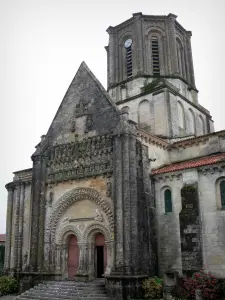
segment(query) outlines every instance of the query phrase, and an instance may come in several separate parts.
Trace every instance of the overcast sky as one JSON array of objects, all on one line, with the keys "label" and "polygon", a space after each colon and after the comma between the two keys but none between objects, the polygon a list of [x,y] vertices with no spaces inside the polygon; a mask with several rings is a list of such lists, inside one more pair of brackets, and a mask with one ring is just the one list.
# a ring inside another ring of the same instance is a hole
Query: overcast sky
[{"label": "overcast sky", "polygon": [[199,100],[201,104],[211,111],[215,124],[215,130],[222,130],[225,126],[225,99],[223,91],[225,64],[225,20],[224,16],[225,10],[224,0],[162,0],[158,1],[140,0],[115,0],[111,1],[99,0],[0,0],[0,99],[1,103],[0,116],[1,144],[0,151],[0,233],[5,233],[5,219],[7,199],[5,184],[13,180],[13,171],[32,167],[30,157],[34,151],[35,145],[39,143],[41,135],[46,133],[60,103],[81,62],[84,60],[100,81],[106,88],[106,53],[104,48],[108,43],[108,36],[106,30],[110,25],[114,26],[131,17],[132,13],[139,12],[146,14],[164,14],[173,13],[178,15],[178,21],[186,29],[192,31],[192,47],[195,71],[196,85],[199,90]]}]

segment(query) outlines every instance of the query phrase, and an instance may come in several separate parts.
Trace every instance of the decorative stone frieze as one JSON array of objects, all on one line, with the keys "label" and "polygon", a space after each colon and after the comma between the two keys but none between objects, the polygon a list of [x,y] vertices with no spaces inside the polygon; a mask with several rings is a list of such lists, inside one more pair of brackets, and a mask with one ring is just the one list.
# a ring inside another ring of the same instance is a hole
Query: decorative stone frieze
[{"label": "decorative stone frieze", "polygon": [[155,175],[154,180],[159,183],[162,182],[166,182],[178,180],[181,180],[182,176],[182,173],[172,174],[169,173],[165,174],[160,174],[160,176],[156,176]]},{"label": "decorative stone frieze", "polygon": [[79,142],[78,141],[70,143],[65,144],[57,145],[53,147],[49,150],[49,158],[47,166],[47,182],[52,183],[66,180],[70,180],[110,173],[112,172],[112,137],[108,135],[99,136],[85,139]]}]

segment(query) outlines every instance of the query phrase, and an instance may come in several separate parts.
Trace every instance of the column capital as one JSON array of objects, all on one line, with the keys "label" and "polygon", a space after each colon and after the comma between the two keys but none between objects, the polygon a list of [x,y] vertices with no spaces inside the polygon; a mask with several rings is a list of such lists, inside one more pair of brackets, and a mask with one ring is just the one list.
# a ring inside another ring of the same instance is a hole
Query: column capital
[{"label": "column capital", "polygon": [[13,182],[11,182],[7,184],[6,183],[5,188],[9,191],[7,192],[12,191],[15,189],[15,183]]}]

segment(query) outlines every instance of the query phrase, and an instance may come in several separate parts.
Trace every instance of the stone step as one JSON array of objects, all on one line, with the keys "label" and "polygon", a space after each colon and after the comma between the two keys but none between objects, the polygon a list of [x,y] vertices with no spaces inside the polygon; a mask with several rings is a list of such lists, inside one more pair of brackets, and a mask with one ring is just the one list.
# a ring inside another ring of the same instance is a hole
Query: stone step
[{"label": "stone step", "polygon": [[54,292],[46,290],[47,291],[38,291],[40,292],[33,291],[29,291],[24,293],[24,295],[41,295],[45,296],[46,295],[52,295],[52,296],[60,294],[60,296],[64,297],[76,295],[86,295],[91,296],[100,295],[104,296],[106,295],[106,291],[98,292],[100,291],[84,292],[86,291],[81,292],[83,293],[77,292],[70,293],[62,291],[59,293]]},{"label": "stone step", "polygon": [[76,299],[77,300],[81,299],[90,300],[108,300],[108,299],[105,287],[104,280],[100,279],[101,280],[90,282],[63,281],[50,281],[41,283],[22,294],[15,299],[22,300],[72,300]]},{"label": "stone step", "polygon": [[76,288],[64,289],[56,287],[52,287],[50,288],[45,289],[39,288],[35,288],[34,291],[41,292],[39,291],[44,291],[46,290],[54,292],[60,292],[62,291],[74,293],[73,292],[77,293],[75,292],[87,292],[91,293],[92,292],[96,292],[94,291],[101,293],[103,291],[105,291],[105,289],[97,289],[85,288],[87,289],[80,288]]}]

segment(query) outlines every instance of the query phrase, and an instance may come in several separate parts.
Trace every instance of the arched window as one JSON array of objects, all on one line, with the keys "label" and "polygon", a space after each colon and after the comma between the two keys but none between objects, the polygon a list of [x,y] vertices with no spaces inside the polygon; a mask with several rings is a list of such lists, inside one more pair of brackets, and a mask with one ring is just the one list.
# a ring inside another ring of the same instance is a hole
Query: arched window
[{"label": "arched window", "polygon": [[122,113],[127,114],[127,118],[129,118],[130,110],[131,109],[127,106],[124,106],[121,110]]},{"label": "arched window", "polygon": [[170,189],[166,189],[164,193],[165,210],[165,214],[166,213],[172,212],[172,196],[171,191]]},{"label": "arched window", "polygon": [[150,110],[150,105],[148,100],[143,100],[139,105],[139,127],[143,129],[148,132],[152,131],[151,130],[151,125],[150,127],[151,122],[150,117],[151,119]]},{"label": "arched window", "polygon": [[178,70],[180,75],[183,76],[184,76],[184,70],[183,72],[184,67],[183,54],[183,47],[181,42],[179,38],[176,38],[176,42],[177,54]]},{"label": "arched window", "polygon": [[178,117],[179,127],[183,128],[184,130],[185,126],[184,111],[182,104],[179,102],[177,103],[178,109]]},{"label": "arched window", "polygon": [[133,42],[131,38],[129,38],[125,40],[124,45],[126,52],[126,68],[127,78],[130,78],[132,75],[132,44]]},{"label": "arched window", "polygon": [[189,114],[189,129],[191,134],[195,134],[195,119],[193,111],[192,111],[190,108],[188,112]]},{"label": "arched window", "polygon": [[159,45],[158,38],[155,36],[153,36],[151,40],[152,59],[152,63],[153,75],[160,75],[160,66],[159,49]]},{"label": "arched window", "polygon": [[222,180],[220,183],[220,187],[219,185],[220,189],[220,194],[221,206],[224,207],[225,207],[225,180]]},{"label": "arched window", "polygon": [[200,128],[200,135],[204,135],[205,133],[205,126],[203,118],[200,114],[199,116]]}]

